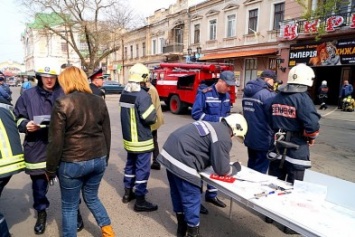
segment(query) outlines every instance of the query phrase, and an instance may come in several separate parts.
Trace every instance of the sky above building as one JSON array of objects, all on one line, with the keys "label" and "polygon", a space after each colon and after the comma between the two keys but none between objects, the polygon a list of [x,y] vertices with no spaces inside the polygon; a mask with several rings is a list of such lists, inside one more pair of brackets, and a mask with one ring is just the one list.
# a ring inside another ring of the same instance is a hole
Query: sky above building
[{"label": "sky above building", "polygon": [[[1,9],[0,20],[0,62],[9,61],[14,61],[22,63],[24,55],[23,48],[21,41],[21,35],[24,31],[25,27],[25,23],[30,19],[27,19],[25,14],[21,13],[17,4],[15,0],[0,0]],[[168,8],[172,4],[174,4],[177,0],[126,0],[137,13],[138,14],[146,17],[153,14],[155,10],[162,8]]]}]

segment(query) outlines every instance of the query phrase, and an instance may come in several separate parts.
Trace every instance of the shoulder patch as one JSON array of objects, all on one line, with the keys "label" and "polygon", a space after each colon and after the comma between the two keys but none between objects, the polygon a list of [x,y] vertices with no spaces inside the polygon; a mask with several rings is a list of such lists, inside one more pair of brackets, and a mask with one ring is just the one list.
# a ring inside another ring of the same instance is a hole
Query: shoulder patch
[{"label": "shoulder patch", "polygon": [[213,90],[211,89],[213,88],[209,87],[202,90],[203,93],[207,93],[208,92]]}]

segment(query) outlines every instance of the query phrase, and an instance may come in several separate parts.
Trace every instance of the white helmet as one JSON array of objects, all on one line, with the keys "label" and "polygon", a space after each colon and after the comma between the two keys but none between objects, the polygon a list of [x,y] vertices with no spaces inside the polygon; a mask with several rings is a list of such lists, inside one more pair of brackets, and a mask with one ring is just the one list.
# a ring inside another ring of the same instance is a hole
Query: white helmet
[{"label": "white helmet", "polygon": [[315,76],[314,72],[312,68],[304,64],[298,64],[291,69],[288,75],[288,79],[287,84],[294,84],[305,85],[311,87],[313,84],[313,80]]},{"label": "white helmet", "polygon": [[234,136],[240,139],[241,142],[243,142],[248,129],[247,121],[246,120],[243,115],[236,113],[234,114],[232,114],[222,119],[229,125],[229,127],[232,129],[233,135]]},{"label": "white helmet", "polygon": [[321,84],[321,85],[326,86],[327,86],[327,81],[323,80]]},{"label": "white helmet", "polygon": [[129,77],[128,81],[131,82],[145,82],[148,78],[149,74],[149,70],[147,67],[140,63],[137,63],[131,67],[129,71]]}]

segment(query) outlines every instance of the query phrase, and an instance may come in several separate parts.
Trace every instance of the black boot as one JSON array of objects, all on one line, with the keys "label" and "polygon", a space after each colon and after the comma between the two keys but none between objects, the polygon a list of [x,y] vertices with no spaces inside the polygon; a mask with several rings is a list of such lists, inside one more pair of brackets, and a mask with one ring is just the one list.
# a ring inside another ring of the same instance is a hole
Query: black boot
[{"label": "black boot", "polygon": [[136,202],[134,206],[134,210],[137,212],[145,212],[156,211],[158,208],[158,206],[149,202],[145,200],[145,196],[137,196]]},{"label": "black boot", "polygon": [[38,235],[43,234],[45,232],[46,222],[47,214],[45,210],[41,210],[43,211],[38,211],[38,214],[36,223],[34,227],[35,234]]},{"label": "black boot", "polygon": [[186,223],[184,214],[176,214],[178,223],[177,232],[177,237],[185,237],[186,235],[187,227],[187,223]]},{"label": "black boot", "polygon": [[80,210],[78,210],[77,215],[77,232],[80,232],[84,227],[84,225],[83,220],[81,215]]},{"label": "black boot", "polygon": [[122,199],[122,201],[123,203],[127,203],[136,198],[136,197],[134,193],[132,188],[125,188],[125,193]]},{"label": "black boot", "polygon": [[200,237],[199,232],[199,226],[193,227],[189,227],[188,225],[187,229],[187,233],[186,237]]}]

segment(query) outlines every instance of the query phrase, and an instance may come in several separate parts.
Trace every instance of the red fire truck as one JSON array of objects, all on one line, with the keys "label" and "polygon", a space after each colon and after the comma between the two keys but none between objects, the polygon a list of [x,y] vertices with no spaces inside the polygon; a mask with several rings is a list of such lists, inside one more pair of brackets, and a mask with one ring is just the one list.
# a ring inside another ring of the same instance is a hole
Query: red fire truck
[{"label": "red fire truck", "polygon": [[[229,64],[194,63],[161,63],[160,66],[152,70],[152,82],[156,87],[161,100],[167,105],[172,113],[178,114],[186,110],[188,107],[193,105],[198,90],[211,85],[217,81],[219,77],[219,73],[225,70],[233,70],[233,66]],[[236,97],[235,92],[235,87],[231,87],[230,93],[231,97],[231,106],[235,101]]]}]

